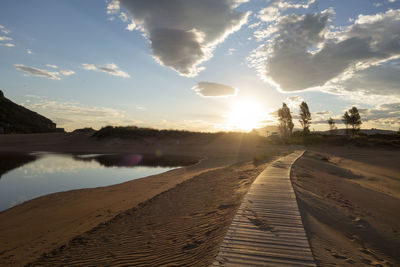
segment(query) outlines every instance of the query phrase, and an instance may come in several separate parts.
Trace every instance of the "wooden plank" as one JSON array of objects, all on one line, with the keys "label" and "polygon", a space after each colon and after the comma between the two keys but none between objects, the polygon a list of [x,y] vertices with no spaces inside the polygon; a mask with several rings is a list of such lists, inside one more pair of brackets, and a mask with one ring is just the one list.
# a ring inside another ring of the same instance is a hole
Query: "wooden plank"
[{"label": "wooden plank", "polygon": [[295,195],[290,178],[290,171],[292,165],[305,151],[297,151],[291,154],[273,162],[258,176],[250,188],[236,214],[220,247],[219,252],[211,266],[316,266],[302,222]]}]

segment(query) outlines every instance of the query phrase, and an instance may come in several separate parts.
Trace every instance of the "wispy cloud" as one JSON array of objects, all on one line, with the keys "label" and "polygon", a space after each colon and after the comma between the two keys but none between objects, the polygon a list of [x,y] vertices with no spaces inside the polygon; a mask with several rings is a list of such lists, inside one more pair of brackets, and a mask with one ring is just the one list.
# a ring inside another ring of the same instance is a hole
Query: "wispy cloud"
[{"label": "wispy cloud", "polygon": [[13,43],[0,43],[0,46],[10,47],[14,47],[16,45]]},{"label": "wispy cloud", "polygon": [[[11,37],[3,35],[4,36],[0,36],[0,46],[10,47],[14,47],[16,45],[10,41],[14,41],[13,40]],[[4,34],[9,34],[11,32],[2,25],[0,25],[0,32],[2,32]]]},{"label": "wispy cloud", "polygon": [[233,48],[229,48],[227,54],[228,55],[233,55],[233,53],[238,49]]},{"label": "wispy cloud", "polygon": [[67,76],[69,76],[75,74],[75,72],[71,70],[61,70],[59,71],[62,75]]},{"label": "wispy cloud", "polygon": [[51,64],[46,64],[45,66],[50,68],[57,69],[58,69],[58,66]]},{"label": "wispy cloud", "polygon": [[314,114],[319,115],[327,115],[331,114],[331,111],[317,111],[319,112],[315,112]]},{"label": "wispy cloud", "polygon": [[308,9],[317,1],[315,0],[309,0],[305,3],[294,3],[291,1],[283,1],[273,0],[275,1],[271,1],[268,7],[264,8],[259,12],[258,16],[262,21],[267,22],[271,22],[275,21],[281,17],[283,11],[285,11],[289,9]]},{"label": "wispy cloud", "polygon": [[12,38],[7,36],[0,36],[0,41],[7,41],[12,40]]},{"label": "wispy cloud", "polygon": [[86,70],[99,71],[104,72],[111,75],[125,78],[129,78],[130,76],[129,74],[119,69],[119,68],[116,64],[112,63],[107,64],[103,65],[89,64],[85,63],[81,66]]},{"label": "wispy cloud", "polygon": [[107,7],[107,14],[118,14],[121,3],[127,12],[120,13],[121,20],[129,23],[127,30],[138,30],[143,32],[144,36],[149,39],[154,57],[160,64],[170,67],[182,75],[191,77],[197,75],[204,67],[198,66],[203,62],[211,58],[214,50],[217,45],[225,40],[227,36],[241,28],[241,26],[247,22],[247,18],[250,12],[244,13],[234,9],[240,4],[248,1],[244,0],[204,0],[200,1],[196,0],[176,0],[164,1],[150,0],[142,1],[112,0]]},{"label": "wispy cloud", "polygon": [[21,64],[14,64],[14,67],[18,70],[22,71],[31,75],[39,77],[42,77],[54,80],[59,80],[61,79],[59,73],[57,72],[50,71],[33,67],[25,66]]},{"label": "wispy cloud", "polygon": [[9,34],[11,31],[6,28],[5,26],[1,25],[0,26],[0,31],[5,34]]},{"label": "wispy cloud", "polygon": [[206,97],[224,97],[233,96],[237,95],[238,90],[237,89],[230,86],[217,83],[207,82],[199,82],[197,85],[192,88],[198,95]]},{"label": "wispy cloud", "polygon": [[128,118],[127,119],[125,112],[121,110],[112,108],[96,106],[84,105],[78,102],[72,101],[59,101],[51,100],[41,96],[34,96],[26,95],[27,99],[24,104],[24,106],[48,117],[57,123],[58,127],[62,127],[68,130],[84,127],[90,127],[99,128],[106,125],[118,125],[135,124],[139,122]]},{"label": "wispy cloud", "polygon": [[53,71],[27,66],[20,64],[14,64],[14,67],[18,70],[25,72],[27,74],[39,77],[46,78],[54,80],[61,80],[62,75],[67,76],[74,74],[75,72],[71,70]]}]

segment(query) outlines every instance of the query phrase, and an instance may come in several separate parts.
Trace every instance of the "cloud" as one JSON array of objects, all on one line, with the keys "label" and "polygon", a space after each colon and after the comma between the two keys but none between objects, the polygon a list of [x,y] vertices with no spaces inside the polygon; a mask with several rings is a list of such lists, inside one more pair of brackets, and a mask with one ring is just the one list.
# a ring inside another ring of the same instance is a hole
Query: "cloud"
[{"label": "cloud", "polygon": [[33,53],[31,49],[26,49],[27,54],[32,54]]},{"label": "cloud", "polygon": [[207,119],[208,120],[200,119],[190,119],[176,120],[172,121],[164,120],[157,122],[152,123],[152,127],[163,129],[177,129],[194,131],[205,132],[210,132],[229,131],[231,130],[224,121],[218,121],[219,118],[214,118],[214,121]]},{"label": "cloud", "polygon": [[112,0],[108,2],[107,9],[107,14],[114,14],[118,13],[118,12],[120,9],[120,4],[118,0]]},{"label": "cloud", "polygon": [[[366,129],[371,128],[387,129],[394,130],[398,130],[400,126],[400,102],[395,102],[393,103],[385,104],[381,104],[371,108],[358,108],[361,118],[362,124],[362,128]],[[317,125],[326,127],[328,126],[327,121],[329,117],[332,117],[337,125],[344,126],[342,118],[344,112],[340,115],[333,115],[327,111],[317,112],[313,113],[313,120],[312,125]],[[347,110],[352,106],[348,106]]]},{"label": "cloud", "polygon": [[233,55],[233,53],[238,49],[233,48],[229,48],[227,52],[227,55]]},{"label": "cloud", "polygon": [[305,100],[300,96],[289,96],[291,97],[287,97],[285,101],[284,101],[287,105],[292,111],[295,110],[299,109],[299,105]]},{"label": "cloud", "polygon": [[362,122],[372,127],[377,128],[392,129],[397,130],[400,126],[400,102],[395,102],[397,103],[381,104],[374,108],[366,109],[361,109],[360,112]]},{"label": "cloud", "polygon": [[290,9],[306,9],[311,8],[309,7],[317,1],[315,0],[308,0],[307,2],[303,3],[298,3],[296,4],[291,1],[271,1],[270,5],[259,12],[258,17],[262,20],[260,21],[268,22],[272,22],[278,19],[281,15],[282,11],[284,11]]},{"label": "cloud", "polygon": [[0,43],[0,46],[10,47],[14,47],[16,45],[12,43]]},{"label": "cloud", "polygon": [[131,21],[127,28],[130,30],[140,30],[150,42],[153,56],[158,63],[170,67],[182,75],[190,77],[196,76],[203,68],[198,66],[203,62],[211,58],[213,51],[218,44],[223,42],[227,36],[240,29],[242,25],[246,23],[249,12],[245,13],[235,10],[238,5],[247,1],[243,0],[204,0],[200,1],[196,0],[174,0],[166,1],[148,0],[144,1],[136,0],[132,1],[126,0],[115,1],[110,2],[107,8],[108,12],[115,14],[120,2],[128,13],[121,13],[121,19],[126,22]]},{"label": "cloud", "polygon": [[111,75],[120,77],[129,78],[130,76],[130,75],[123,71],[119,69],[117,65],[113,63],[108,63],[110,64],[102,65],[104,66],[93,64],[82,64],[82,67],[86,70],[101,71],[107,73]]},{"label": "cloud", "polygon": [[225,97],[237,95],[237,89],[230,86],[225,85],[216,83],[208,82],[199,82],[197,85],[192,88],[198,95],[208,97]]},{"label": "cloud", "polygon": [[75,74],[75,72],[71,70],[61,70],[59,71],[62,75],[67,76],[69,76]]},{"label": "cloud", "polygon": [[330,82],[328,90],[337,93],[342,94],[360,92],[366,95],[374,95],[395,96],[400,97],[400,58],[389,62],[393,64],[384,64],[373,66],[355,73],[346,79]]},{"label": "cloud", "polygon": [[42,77],[55,80],[60,80],[59,73],[33,67],[25,66],[21,64],[14,64],[14,67],[18,70],[23,71],[27,73],[38,77]]},{"label": "cloud", "polygon": [[58,69],[58,66],[51,64],[46,64],[45,66],[50,68],[57,69]]},{"label": "cloud", "polygon": [[[0,46],[10,47],[14,47],[15,45],[14,43],[8,42],[14,40],[11,37],[3,35],[4,36],[0,36]],[[7,30],[4,26],[0,25],[0,32],[2,32],[4,34],[8,34],[12,31]]]},{"label": "cloud", "polygon": [[319,115],[326,115],[331,114],[331,111],[317,111],[319,112],[315,112],[314,114]]},{"label": "cloud", "polygon": [[16,69],[24,72],[34,76],[46,78],[54,80],[61,80],[61,75],[69,76],[70,75],[75,73],[74,71],[70,70],[63,70],[59,72],[57,71],[51,71],[34,67],[26,66],[25,66],[21,64],[13,64]]},{"label": "cloud", "polygon": [[100,128],[101,126],[110,125],[123,125],[127,123],[133,124],[138,121],[129,120],[126,116],[124,111],[117,109],[105,107],[83,105],[77,102],[67,101],[66,102],[50,100],[45,97],[37,96],[25,96],[29,99],[26,100],[24,106],[42,114],[56,122],[58,127],[62,127],[68,130],[72,130],[77,128],[88,127]]},{"label": "cloud", "polygon": [[333,11],[328,9],[318,14],[308,14],[302,15],[294,14],[283,16],[268,30],[272,33],[268,42],[259,47],[248,59],[250,64],[258,70],[264,79],[274,84],[283,91],[290,91],[303,90],[327,85],[353,77],[356,73],[371,67],[381,66],[385,62],[400,57],[400,9],[372,15],[359,15],[352,25],[340,30],[330,30],[329,24]]},{"label": "cloud", "polygon": [[11,31],[6,28],[5,26],[1,25],[0,26],[0,31],[5,34],[9,34]]},{"label": "cloud", "polygon": [[7,36],[0,36],[0,41],[5,41],[12,40],[12,38]]}]

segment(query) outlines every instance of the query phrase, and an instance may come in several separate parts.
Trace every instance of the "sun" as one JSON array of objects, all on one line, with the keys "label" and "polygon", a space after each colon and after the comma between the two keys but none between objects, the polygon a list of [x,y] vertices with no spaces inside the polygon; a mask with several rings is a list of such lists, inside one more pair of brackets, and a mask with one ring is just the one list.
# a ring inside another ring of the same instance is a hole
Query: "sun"
[{"label": "sun", "polygon": [[238,102],[233,105],[231,110],[226,114],[227,121],[227,125],[230,130],[237,130],[244,131],[248,132],[255,128],[261,127],[262,121],[266,120],[265,119],[263,110],[260,104],[255,101],[250,100]]}]

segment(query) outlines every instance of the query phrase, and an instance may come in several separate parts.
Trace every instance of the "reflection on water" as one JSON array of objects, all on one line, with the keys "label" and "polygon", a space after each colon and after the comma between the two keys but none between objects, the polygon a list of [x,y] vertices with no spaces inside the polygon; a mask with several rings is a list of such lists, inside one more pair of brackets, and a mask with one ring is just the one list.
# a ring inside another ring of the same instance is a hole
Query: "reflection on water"
[{"label": "reflection on water", "polygon": [[[25,156],[24,161],[16,161],[18,164],[11,165],[17,168],[6,173],[0,178],[0,211],[4,210],[11,207],[33,198],[56,192],[65,191],[73,189],[88,188],[111,185],[167,171],[176,167],[191,164],[195,162],[186,160],[180,162],[176,157],[174,162],[168,161],[166,163],[159,159],[146,155],[100,155],[96,154],[90,155],[71,155],[44,153],[36,153],[33,158]],[[31,161],[35,159],[36,156],[36,160],[25,165],[21,166],[23,163]],[[15,158],[9,156],[10,161]],[[0,173],[5,173],[4,169]],[[3,164],[5,164],[4,157]]]},{"label": "reflection on water", "polygon": [[6,173],[11,170],[23,165],[36,159],[37,158],[33,155],[17,153],[9,153],[5,154],[0,154],[0,180],[2,176],[2,175]]},{"label": "reflection on water", "polygon": [[79,160],[83,160],[87,161],[94,160],[104,166],[109,167],[115,166],[122,167],[144,166],[167,167],[186,166],[194,164],[199,161],[198,157],[189,156],[169,155],[143,154],[93,154],[89,155],[79,155],[74,158]]}]

